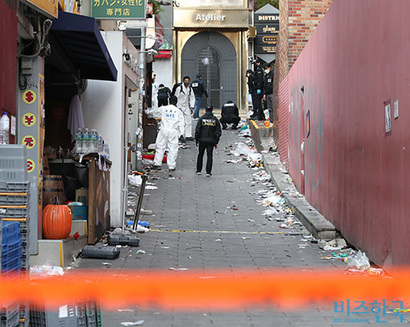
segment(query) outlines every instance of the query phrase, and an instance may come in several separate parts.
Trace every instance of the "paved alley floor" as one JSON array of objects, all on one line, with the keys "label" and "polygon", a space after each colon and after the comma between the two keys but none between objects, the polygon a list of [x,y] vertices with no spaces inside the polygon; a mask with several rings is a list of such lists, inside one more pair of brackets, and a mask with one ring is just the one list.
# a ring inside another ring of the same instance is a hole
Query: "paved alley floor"
[{"label": "paved alley floor", "polygon": [[[251,169],[245,161],[232,163],[226,161],[241,159],[231,155],[227,148],[239,141],[246,142],[245,138],[239,136],[239,131],[224,130],[219,147],[214,153],[213,177],[206,177],[204,170],[200,176],[195,174],[197,150],[194,142],[188,142],[188,148],[179,150],[176,171],[170,173],[164,163],[160,172],[150,172],[149,182],[154,184],[154,189],[146,189],[142,208],[152,211],[153,215],[147,215],[140,218],[149,222],[151,229],[148,233],[138,234],[141,241],[139,248],[121,248],[120,258],[112,261],[109,269],[102,263],[108,260],[86,259],[77,259],[76,266],[80,269],[90,268],[105,269],[109,273],[110,269],[136,269],[143,271],[154,269],[184,268],[211,271],[216,268],[232,271],[241,268],[250,268],[262,271],[273,268],[284,272],[294,269],[320,272],[323,269],[345,270],[345,264],[339,260],[323,260],[322,258],[330,253],[319,248],[317,244],[306,241],[309,234],[305,228],[297,225],[291,229],[280,229],[281,223],[273,219],[269,220],[263,215],[266,209],[257,202],[259,191],[267,189],[261,182],[253,180],[258,170]],[[123,326],[123,322],[139,323],[143,326],[161,327],[172,326],[184,327],[221,326],[349,326],[356,323],[342,320],[349,317],[345,313],[335,313],[333,303],[323,306],[315,304],[305,308],[296,307],[291,311],[275,308],[256,309],[251,307],[235,312],[211,312],[205,308],[198,312],[180,312],[176,310],[166,312],[153,309],[145,311],[134,306],[120,308],[116,311],[103,311],[102,318],[104,327]],[[373,326],[377,324],[374,313],[351,316],[362,320],[359,325]],[[403,325],[397,317],[387,314],[383,319],[388,321],[388,326]],[[138,249],[146,252],[138,254]],[[175,271],[176,275],[185,271]]]}]

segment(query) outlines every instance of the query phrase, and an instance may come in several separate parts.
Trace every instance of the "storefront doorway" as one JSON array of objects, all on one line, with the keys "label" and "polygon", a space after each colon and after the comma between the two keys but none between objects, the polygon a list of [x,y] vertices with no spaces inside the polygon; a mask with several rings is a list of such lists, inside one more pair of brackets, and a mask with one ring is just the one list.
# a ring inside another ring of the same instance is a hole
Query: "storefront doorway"
[{"label": "storefront doorway", "polygon": [[[216,109],[221,108],[228,100],[237,101],[237,67],[236,52],[234,47],[230,40],[225,36],[216,32],[200,32],[189,39],[182,50],[182,77],[186,76],[190,76],[191,80],[195,79],[195,74],[200,73],[210,96],[208,103],[212,105]],[[203,97],[202,108],[207,104],[206,99]]]}]

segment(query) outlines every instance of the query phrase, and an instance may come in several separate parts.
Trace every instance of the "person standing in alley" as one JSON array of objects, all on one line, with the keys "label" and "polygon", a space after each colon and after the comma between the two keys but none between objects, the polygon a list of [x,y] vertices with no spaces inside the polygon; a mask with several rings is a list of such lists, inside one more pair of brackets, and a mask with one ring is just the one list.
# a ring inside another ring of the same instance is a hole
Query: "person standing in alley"
[{"label": "person standing in alley", "polygon": [[209,105],[206,109],[206,113],[201,117],[200,117],[196,126],[195,137],[196,143],[199,147],[199,151],[197,159],[197,165],[196,174],[200,175],[202,170],[203,162],[203,157],[206,149],[207,153],[206,171],[207,177],[212,176],[213,154],[213,149],[217,147],[219,141],[222,134],[221,130],[221,126],[219,121],[213,114],[213,107]]},{"label": "person standing in alley", "polygon": [[249,68],[246,72],[247,81],[248,89],[248,102],[252,103],[252,109],[253,113],[250,119],[255,119],[256,115],[255,114],[254,93],[254,72],[250,69]]},{"label": "person standing in alley", "polygon": [[156,140],[156,149],[154,161],[154,169],[160,170],[165,150],[168,149],[167,164],[170,171],[174,171],[176,167],[176,161],[178,153],[178,142],[179,138],[184,132],[184,117],[182,111],[177,106],[177,99],[174,95],[170,100],[171,105],[162,106],[158,109],[161,111],[161,127]]},{"label": "person standing in alley", "polygon": [[237,126],[240,121],[239,111],[237,105],[230,100],[225,104],[223,106],[221,112],[221,117],[220,122],[222,125],[222,129],[226,129],[227,128],[227,124],[232,124],[232,128],[233,130],[237,128]]},{"label": "person standing in alley", "polygon": [[262,105],[264,78],[264,72],[259,59],[257,59],[253,62],[255,62],[255,70],[253,75],[254,83],[254,90],[253,95],[254,99],[253,103],[254,107],[254,119],[260,120],[264,120],[264,115]]},{"label": "person standing in alley", "polygon": [[272,124],[273,120],[273,83],[274,73],[269,64],[265,65],[264,87],[264,93],[263,100],[266,101],[267,108],[269,112],[269,119]]},{"label": "person standing in alley", "polygon": [[160,84],[158,90],[158,97],[157,95],[158,101],[158,105],[159,107],[168,105],[171,95],[171,90],[167,87],[163,85],[165,84]]},{"label": "person standing in alley", "polygon": [[191,83],[192,89],[194,90],[195,98],[195,106],[193,114],[193,119],[196,120],[200,117],[199,116],[200,107],[202,100],[202,96],[204,93],[208,101],[209,97],[209,96],[203,81],[201,79],[201,74],[198,73],[195,80]]},{"label": "person standing in alley", "polygon": [[192,133],[192,121],[191,114],[194,108],[195,102],[195,96],[191,86],[190,85],[190,77],[186,75],[183,79],[183,83],[178,87],[176,88],[175,95],[178,100],[178,106],[182,111],[184,115],[185,127],[185,131],[184,136],[187,141],[193,140]]}]

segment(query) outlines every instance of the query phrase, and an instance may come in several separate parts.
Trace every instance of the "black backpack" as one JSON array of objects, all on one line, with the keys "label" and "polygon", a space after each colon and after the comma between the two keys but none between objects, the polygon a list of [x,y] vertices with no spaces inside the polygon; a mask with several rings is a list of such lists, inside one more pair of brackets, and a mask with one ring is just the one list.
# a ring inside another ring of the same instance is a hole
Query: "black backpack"
[{"label": "black backpack", "polygon": [[174,96],[176,91],[178,87],[182,85],[182,83],[178,83],[174,84],[174,85],[172,89],[171,96]]}]

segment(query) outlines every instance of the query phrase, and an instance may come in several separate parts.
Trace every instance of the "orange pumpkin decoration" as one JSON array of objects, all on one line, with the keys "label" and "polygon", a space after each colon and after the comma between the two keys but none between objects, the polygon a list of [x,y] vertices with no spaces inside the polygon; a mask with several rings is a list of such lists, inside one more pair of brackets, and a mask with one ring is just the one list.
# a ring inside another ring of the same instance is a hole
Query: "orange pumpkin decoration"
[{"label": "orange pumpkin decoration", "polygon": [[54,205],[50,204],[46,206],[43,210],[42,220],[43,222],[43,234],[44,238],[49,239],[65,239],[69,236],[71,229],[72,222],[72,218],[70,210],[68,206],[64,205],[60,205],[58,197],[56,197]]}]

